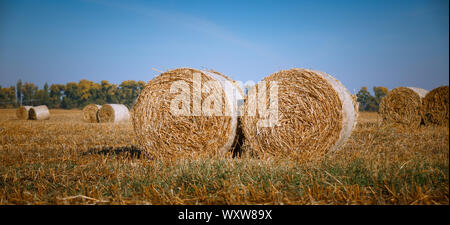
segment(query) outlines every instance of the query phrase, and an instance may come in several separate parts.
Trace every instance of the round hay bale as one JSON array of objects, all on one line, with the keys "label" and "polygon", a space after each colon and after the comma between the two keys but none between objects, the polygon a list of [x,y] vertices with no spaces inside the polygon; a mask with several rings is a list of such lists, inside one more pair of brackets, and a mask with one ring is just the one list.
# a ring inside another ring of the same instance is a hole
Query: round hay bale
[{"label": "round hay bale", "polygon": [[442,86],[437,88],[436,88],[429,92],[423,99],[421,111],[422,117],[424,120],[424,124],[428,125],[432,124],[439,125],[449,126],[449,86]]},{"label": "round hay bale", "polygon": [[[298,160],[311,160],[320,159],[325,153],[339,149],[347,140],[356,124],[357,108],[349,91],[337,80],[325,73],[318,71],[294,68],[289,70],[282,70],[263,79],[268,86],[272,82],[278,82],[278,121],[276,125],[271,127],[261,127],[257,122],[262,119],[258,109],[255,115],[250,114],[251,106],[250,93],[245,101],[242,122],[243,132],[252,155],[262,158],[287,157]],[[258,83],[254,88],[258,91],[261,83]],[[266,108],[270,102],[266,101]]]},{"label": "round hay bale", "polygon": [[98,114],[98,120],[100,123],[111,122],[115,123],[128,121],[130,118],[130,114],[128,109],[125,105],[121,104],[105,104],[99,109]]},{"label": "round hay bale", "polygon": [[83,111],[83,119],[85,122],[94,123],[98,122],[98,118],[97,114],[99,110],[102,107],[99,105],[94,104],[90,104],[86,106],[85,106],[82,111]]},{"label": "round hay bale", "polygon": [[382,118],[383,124],[397,124],[406,126],[411,127],[419,127],[422,121],[421,112],[420,113],[422,102],[422,100],[428,92],[427,90],[419,88],[411,87],[398,87],[388,92],[388,94],[381,100],[379,108],[379,113]]},{"label": "round hay bale", "polygon": [[[151,80],[141,92],[134,107],[133,122],[134,127],[140,147],[150,155],[154,157],[171,157],[172,159],[180,157],[201,157],[224,156],[231,152],[237,138],[236,132],[238,125],[238,101],[243,99],[243,93],[239,86],[225,75],[211,70],[207,71],[188,68],[177,68],[163,73]],[[211,112],[211,107],[216,110]]]},{"label": "round hay bale", "polygon": [[27,120],[29,117],[29,109],[33,107],[31,106],[20,106],[16,111],[16,115],[18,119],[23,120]]},{"label": "round hay bale", "polygon": [[29,119],[32,120],[48,120],[50,117],[50,113],[48,107],[45,105],[42,105],[38,106],[34,106],[29,109]]}]

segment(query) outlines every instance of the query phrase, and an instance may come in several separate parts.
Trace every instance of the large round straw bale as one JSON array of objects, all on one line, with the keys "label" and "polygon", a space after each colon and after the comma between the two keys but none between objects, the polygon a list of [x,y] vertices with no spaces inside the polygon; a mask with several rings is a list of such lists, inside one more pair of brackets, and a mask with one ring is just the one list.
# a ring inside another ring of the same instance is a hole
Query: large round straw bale
[{"label": "large round straw bale", "polygon": [[431,124],[449,126],[449,86],[442,86],[437,88],[436,88],[431,91],[424,97],[422,105],[421,114],[425,124],[427,125]]},{"label": "large round straw bale", "polygon": [[82,111],[83,111],[83,120],[86,122],[93,123],[98,122],[98,118],[97,114],[99,110],[102,107],[99,105],[94,104],[90,104],[86,106],[85,106]]},{"label": "large round straw bale", "polygon": [[238,125],[238,102],[243,100],[244,94],[238,85],[223,74],[211,70],[207,71],[188,68],[180,68],[165,72],[156,77],[148,83],[139,96],[134,108],[133,123],[140,147],[150,155],[156,157],[171,157],[172,159],[180,157],[207,157],[231,155],[232,148],[236,142],[236,132]]},{"label": "large round straw bale", "polygon": [[125,105],[121,104],[105,104],[99,109],[98,114],[98,121],[102,123],[107,122],[111,122],[115,123],[120,122],[125,122],[129,120],[130,118],[130,114],[128,109]]},{"label": "large round straw bale", "polygon": [[45,105],[42,105],[38,106],[34,106],[29,109],[29,119],[32,120],[48,120],[50,117],[50,113],[48,107]]},{"label": "large round straw bale", "polygon": [[[286,157],[299,160],[311,160],[320,159],[325,153],[339,149],[347,140],[356,124],[357,107],[349,91],[337,80],[325,73],[318,71],[294,68],[289,70],[282,70],[263,79],[268,88],[271,82],[278,82],[278,122],[273,126],[263,126],[259,121],[265,117],[259,114],[260,105],[256,105],[259,110],[251,109],[251,90],[248,94],[244,106],[242,122],[243,132],[250,150],[251,154],[261,158]],[[254,88],[253,92],[259,92],[260,81]],[[270,107],[269,97],[266,97],[266,108]],[[252,115],[251,110],[257,111]],[[258,101],[260,97],[256,94]]]},{"label": "large round straw bale", "polygon": [[406,126],[411,127],[419,127],[422,121],[422,119],[420,111],[422,103],[422,100],[428,92],[427,90],[419,88],[413,87],[398,87],[388,92],[388,94],[381,100],[379,108],[379,113],[382,117],[383,123],[388,124],[397,124]]},{"label": "large round straw bale", "polygon": [[16,111],[16,115],[18,119],[25,120],[27,120],[29,117],[29,109],[33,106],[20,106]]}]

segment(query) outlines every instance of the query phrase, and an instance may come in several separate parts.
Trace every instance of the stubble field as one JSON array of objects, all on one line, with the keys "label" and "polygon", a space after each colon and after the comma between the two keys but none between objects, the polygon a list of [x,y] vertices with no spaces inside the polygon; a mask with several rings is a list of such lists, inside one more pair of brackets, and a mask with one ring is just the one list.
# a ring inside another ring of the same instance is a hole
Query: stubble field
[{"label": "stubble field", "polygon": [[449,127],[422,127],[417,130],[380,125],[377,113],[360,113],[358,124],[349,140],[342,149],[320,161],[300,164],[286,159],[267,161],[249,158],[221,159],[217,158],[192,160],[152,160],[137,150],[132,123],[112,124],[83,123],[81,110],[50,110],[51,119],[47,121],[27,121],[17,120],[13,109],[1,109],[0,114],[0,204],[449,204]]}]

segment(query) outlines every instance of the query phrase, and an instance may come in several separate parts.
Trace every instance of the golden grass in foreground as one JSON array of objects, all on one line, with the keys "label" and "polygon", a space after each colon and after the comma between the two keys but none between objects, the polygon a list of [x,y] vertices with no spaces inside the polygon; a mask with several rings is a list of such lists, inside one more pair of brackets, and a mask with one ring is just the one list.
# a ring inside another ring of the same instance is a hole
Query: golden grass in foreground
[{"label": "golden grass in foreground", "polygon": [[25,121],[16,119],[15,110],[0,110],[0,204],[449,204],[449,128],[435,127],[422,127],[416,130],[397,130],[398,128],[378,125],[376,113],[361,113],[359,117],[360,122],[347,143],[341,150],[320,162],[298,165],[291,161],[263,161],[245,158],[237,159],[213,159],[173,162],[169,159],[162,161],[155,161],[141,154],[133,147],[136,143],[131,123],[113,124],[91,124],[82,122],[82,110],[51,110],[52,117],[46,121]]}]

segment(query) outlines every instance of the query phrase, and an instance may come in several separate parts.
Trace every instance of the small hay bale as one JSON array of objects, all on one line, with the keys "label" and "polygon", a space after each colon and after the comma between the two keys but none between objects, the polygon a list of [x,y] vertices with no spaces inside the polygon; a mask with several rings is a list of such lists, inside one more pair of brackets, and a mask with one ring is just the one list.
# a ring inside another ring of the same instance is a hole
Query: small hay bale
[{"label": "small hay bale", "polygon": [[33,107],[31,106],[20,106],[16,111],[16,115],[18,119],[23,120],[27,120],[29,117],[29,109]]},{"label": "small hay bale", "polygon": [[421,111],[421,114],[425,124],[428,125],[432,124],[444,126],[449,126],[449,86],[443,86],[436,88],[429,92],[423,99]]},{"label": "small hay bale", "polygon": [[[257,124],[261,117],[258,109],[255,116],[250,113],[250,91],[245,101],[242,122],[242,126],[250,154],[263,159],[276,158],[289,158],[300,161],[319,160],[328,152],[337,150],[343,145],[351,134],[356,124],[357,107],[349,91],[337,80],[325,73],[318,71],[294,68],[289,70],[282,70],[263,79],[268,87],[272,81],[278,82],[278,124],[272,127],[262,127]],[[258,90],[261,83],[257,83],[253,91]],[[270,104],[267,96],[266,107]]]},{"label": "small hay bale", "polygon": [[379,108],[379,113],[381,116],[384,124],[396,124],[409,127],[415,128],[419,127],[422,122],[421,111],[422,100],[428,92],[427,90],[419,88],[413,87],[398,87],[388,92],[388,94],[381,100]]},{"label": "small hay bale", "polygon": [[116,123],[129,121],[130,118],[130,114],[128,109],[125,105],[121,104],[105,104],[99,109],[98,114],[98,120],[100,123],[111,122]]},{"label": "small hay bale", "polygon": [[45,105],[42,105],[38,106],[34,106],[29,109],[29,119],[32,120],[46,120],[50,119],[50,113],[48,107]]},{"label": "small hay bale", "polygon": [[99,110],[102,107],[99,105],[94,104],[90,104],[86,106],[85,106],[82,111],[83,111],[83,120],[86,122],[90,123],[94,123],[98,122],[98,118],[97,114]]},{"label": "small hay bale", "polygon": [[[181,157],[198,157],[231,156],[232,148],[236,142],[237,138],[238,117],[237,112],[238,105],[237,100],[243,100],[244,94],[238,85],[223,74],[211,70],[207,71],[188,68],[177,68],[163,73],[151,80],[141,92],[134,107],[133,122],[139,145],[145,152],[154,157],[163,157],[173,159]],[[208,109],[204,107],[209,103],[216,110],[214,114],[208,114]],[[177,101],[182,97],[186,101]],[[214,82],[215,86],[207,85]]]}]

